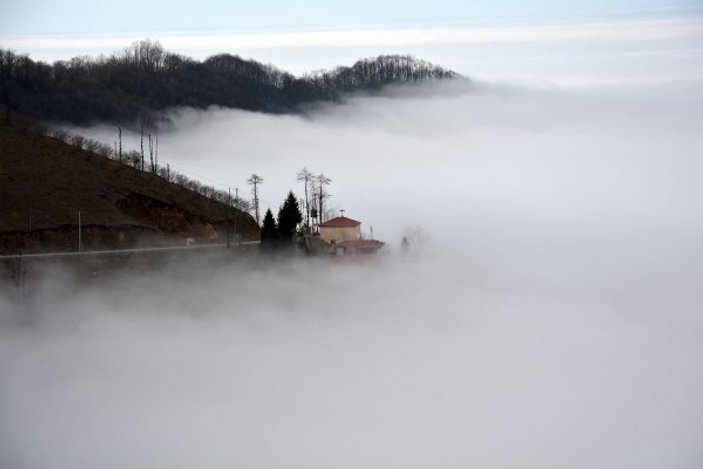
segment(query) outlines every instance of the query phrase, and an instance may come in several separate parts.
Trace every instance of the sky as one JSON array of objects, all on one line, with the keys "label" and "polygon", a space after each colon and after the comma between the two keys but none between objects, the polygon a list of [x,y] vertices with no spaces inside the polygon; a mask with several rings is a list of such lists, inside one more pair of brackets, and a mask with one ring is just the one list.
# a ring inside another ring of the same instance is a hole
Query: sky
[{"label": "sky", "polygon": [[328,2],[123,2],[96,7],[92,3],[79,1],[51,2],[3,2],[0,13],[0,45],[42,60],[53,61],[80,55],[110,54],[146,37],[158,39],[167,49],[200,59],[223,51],[272,64],[297,74],[351,64],[359,58],[391,53],[409,53],[467,75],[486,79],[572,85],[602,81],[690,80],[703,77],[703,9],[699,1],[670,1],[629,0],[582,2],[455,1],[398,3],[365,1],[348,3]]},{"label": "sky", "polygon": [[44,1],[40,0],[29,0],[24,2],[3,1],[0,27],[4,34],[70,34],[136,32],[144,33],[169,31],[256,30],[351,27],[368,26],[394,26],[505,21],[550,21],[572,19],[600,19],[606,17],[642,17],[656,15],[675,15],[701,8],[700,2],[693,0],[662,1],[650,0],[607,0],[552,2],[503,0],[495,1],[478,1],[444,0],[429,2],[414,0],[400,3],[396,2],[363,0],[352,2],[332,2],[317,0],[294,2],[279,0],[264,2],[197,1],[189,0],[175,3],[168,1],[127,1],[102,5],[96,9],[94,2],[83,0]]}]

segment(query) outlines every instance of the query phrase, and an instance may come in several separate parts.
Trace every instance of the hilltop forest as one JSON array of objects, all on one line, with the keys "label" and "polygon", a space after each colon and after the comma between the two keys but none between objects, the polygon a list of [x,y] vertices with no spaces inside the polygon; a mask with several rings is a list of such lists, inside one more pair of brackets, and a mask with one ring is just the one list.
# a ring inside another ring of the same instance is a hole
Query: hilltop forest
[{"label": "hilltop forest", "polygon": [[0,48],[0,97],[5,108],[39,120],[62,121],[82,125],[97,121],[114,122],[128,124],[151,119],[164,109],[180,106],[203,108],[213,105],[272,113],[299,112],[304,105],[318,101],[338,101],[345,93],[377,89],[390,83],[412,83],[455,78],[456,73],[409,56],[389,55],[358,61],[350,67],[344,66],[299,77],[253,60],[245,60],[235,55],[219,54],[200,61],[167,51],[156,41],[144,40],[108,57],[79,57],[49,64]]}]

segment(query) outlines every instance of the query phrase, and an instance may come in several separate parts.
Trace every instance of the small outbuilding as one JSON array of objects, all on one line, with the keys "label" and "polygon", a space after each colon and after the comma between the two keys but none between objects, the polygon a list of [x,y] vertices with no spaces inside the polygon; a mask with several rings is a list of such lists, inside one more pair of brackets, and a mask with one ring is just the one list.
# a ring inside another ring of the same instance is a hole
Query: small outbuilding
[{"label": "small outbuilding", "polygon": [[336,256],[359,255],[375,255],[386,244],[377,240],[356,239],[358,240],[348,240],[333,244],[329,249],[331,254]]}]

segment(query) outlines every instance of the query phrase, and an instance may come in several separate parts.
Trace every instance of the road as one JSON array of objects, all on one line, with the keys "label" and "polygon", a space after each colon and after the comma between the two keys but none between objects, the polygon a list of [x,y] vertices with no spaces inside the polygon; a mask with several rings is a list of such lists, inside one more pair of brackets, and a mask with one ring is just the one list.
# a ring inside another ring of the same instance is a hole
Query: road
[{"label": "road", "polygon": [[[42,253],[26,254],[0,255],[0,260],[5,259],[16,259],[20,257],[24,259],[35,258],[51,258],[81,256],[114,255],[137,253],[145,253],[171,251],[183,251],[204,250],[228,247],[225,243],[219,243],[217,244],[212,244],[189,246],[178,246],[160,247],[140,248],[111,250],[79,251]],[[246,241],[231,245],[232,248],[243,246],[259,244],[261,241]]]}]

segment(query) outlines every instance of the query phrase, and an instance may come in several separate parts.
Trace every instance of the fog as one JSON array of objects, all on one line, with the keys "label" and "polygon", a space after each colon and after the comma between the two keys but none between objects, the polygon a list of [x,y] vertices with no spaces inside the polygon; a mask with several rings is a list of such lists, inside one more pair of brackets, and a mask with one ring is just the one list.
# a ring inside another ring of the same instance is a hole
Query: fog
[{"label": "fog", "polygon": [[[387,242],[387,253],[376,262],[350,266],[300,259],[275,265],[252,263],[213,267],[177,265],[152,274],[129,274],[86,289],[64,274],[50,270],[22,307],[8,284],[0,295],[0,462],[3,467],[71,467],[436,468],[492,467],[511,468],[697,468],[703,464],[703,311],[703,189],[702,88],[697,84],[527,88],[503,84],[474,82],[470,85],[395,89],[309,110],[304,116],[276,116],[221,109],[172,111],[173,131],[160,135],[160,159],[186,172],[248,192],[244,181],[253,171],[263,176],[263,204],[276,210],[290,188],[303,194],[294,174],[304,166],[331,177],[331,206],[363,222],[362,229]],[[402,235],[422,233],[422,248],[405,257],[397,250]],[[99,126],[83,131],[112,144],[116,130]]]}]

